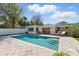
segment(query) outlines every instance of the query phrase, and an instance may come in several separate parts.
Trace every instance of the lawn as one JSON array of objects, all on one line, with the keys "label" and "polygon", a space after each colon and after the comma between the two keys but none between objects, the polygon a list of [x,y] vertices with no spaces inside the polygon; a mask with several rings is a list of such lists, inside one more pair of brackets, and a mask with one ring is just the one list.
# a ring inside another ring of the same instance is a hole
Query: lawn
[{"label": "lawn", "polygon": [[74,38],[78,41],[79,41],[79,38]]}]

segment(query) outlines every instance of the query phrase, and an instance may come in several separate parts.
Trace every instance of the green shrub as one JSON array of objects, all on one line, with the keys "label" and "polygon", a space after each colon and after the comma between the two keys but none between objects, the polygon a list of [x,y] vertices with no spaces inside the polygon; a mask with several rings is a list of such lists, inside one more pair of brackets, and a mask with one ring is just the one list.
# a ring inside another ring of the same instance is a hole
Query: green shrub
[{"label": "green shrub", "polygon": [[68,35],[74,37],[79,37],[79,24],[72,24],[74,25],[70,25],[67,30]]},{"label": "green shrub", "polygon": [[53,52],[52,56],[69,56],[69,55],[63,52],[58,52],[58,51],[54,53]]},{"label": "green shrub", "polygon": [[2,24],[0,24],[0,28],[4,28],[6,27]]}]

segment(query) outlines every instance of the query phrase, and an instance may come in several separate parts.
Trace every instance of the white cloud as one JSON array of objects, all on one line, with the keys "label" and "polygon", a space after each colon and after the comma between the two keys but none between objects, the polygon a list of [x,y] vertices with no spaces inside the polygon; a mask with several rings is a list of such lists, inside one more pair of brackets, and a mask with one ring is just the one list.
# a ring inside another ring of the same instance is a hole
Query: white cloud
[{"label": "white cloud", "polygon": [[32,4],[34,5],[29,5],[28,8],[30,11],[37,12],[43,14],[47,13],[54,12],[58,9],[55,5],[45,5],[41,6],[38,4]]},{"label": "white cloud", "polygon": [[68,11],[64,12],[57,12],[50,16],[50,18],[61,18],[72,17],[76,17],[77,15],[77,13],[73,11]]}]

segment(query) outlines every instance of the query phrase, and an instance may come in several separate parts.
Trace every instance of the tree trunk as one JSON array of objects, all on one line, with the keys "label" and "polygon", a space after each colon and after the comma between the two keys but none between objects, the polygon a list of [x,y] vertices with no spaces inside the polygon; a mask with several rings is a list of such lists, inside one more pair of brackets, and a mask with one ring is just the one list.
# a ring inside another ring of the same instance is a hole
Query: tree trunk
[{"label": "tree trunk", "polygon": [[15,20],[13,20],[12,23],[12,28],[15,28]]},{"label": "tree trunk", "polygon": [[5,28],[7,28],[7,22],[8,24],[6,17],[7,16],[4,17],[5,21]]},{"label": "tree trunk", "polygon": [[7,29],[7,20],[4,20],[6,21],[5,25]]}]

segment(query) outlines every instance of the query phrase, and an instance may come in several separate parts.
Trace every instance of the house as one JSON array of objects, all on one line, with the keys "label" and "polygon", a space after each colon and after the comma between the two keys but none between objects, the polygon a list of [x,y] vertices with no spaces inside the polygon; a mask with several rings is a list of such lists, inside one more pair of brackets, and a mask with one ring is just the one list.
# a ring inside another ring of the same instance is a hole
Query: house
[{"label": "house", "polygon": [[59,32],[60,31],[66,31],[64,30],[68,28],[68,25],[32,25],[30,26],[25,27],[28,28],[28,32],[30,33],[37,34],[35,33],[48,34],[55,34]]}]

